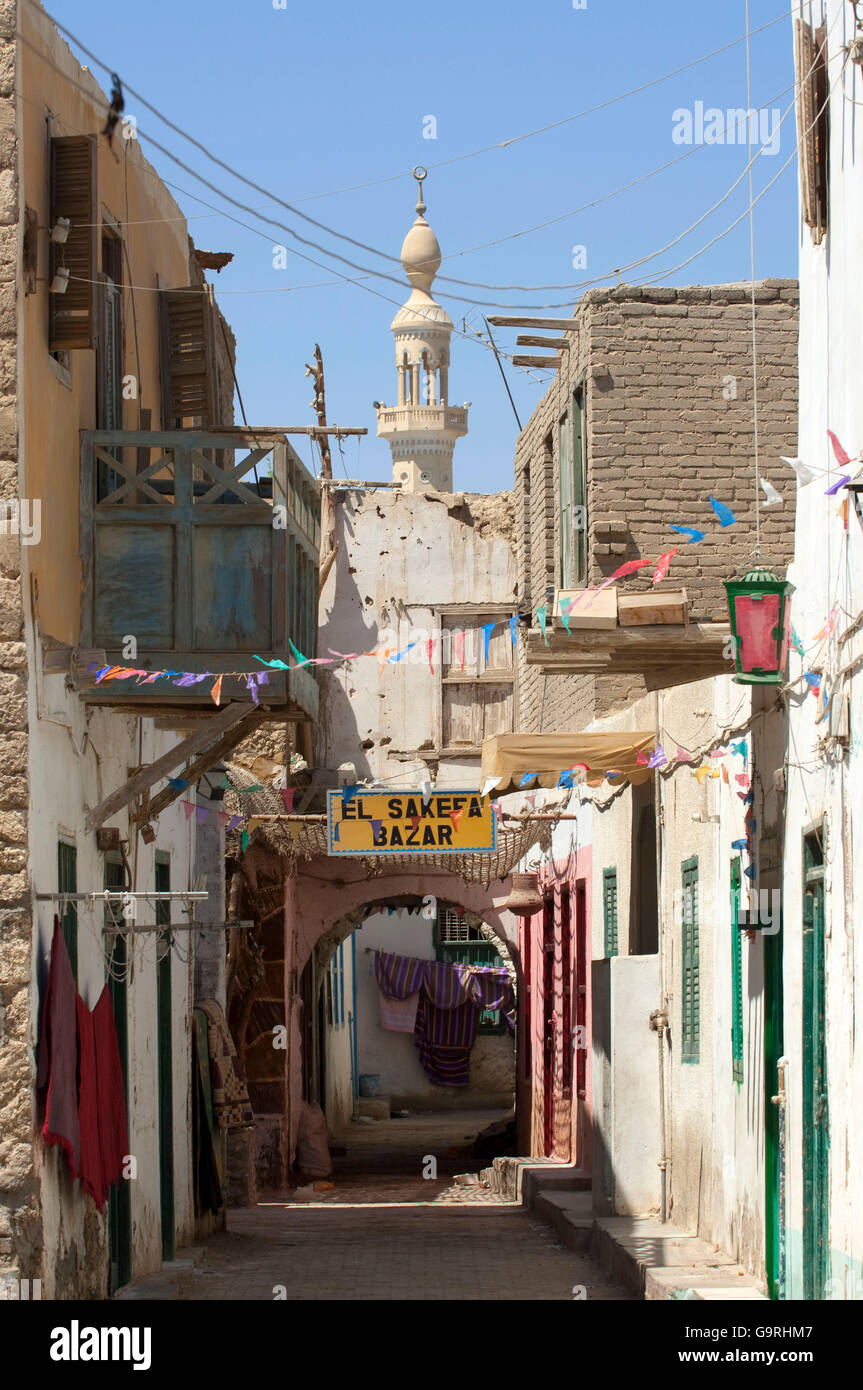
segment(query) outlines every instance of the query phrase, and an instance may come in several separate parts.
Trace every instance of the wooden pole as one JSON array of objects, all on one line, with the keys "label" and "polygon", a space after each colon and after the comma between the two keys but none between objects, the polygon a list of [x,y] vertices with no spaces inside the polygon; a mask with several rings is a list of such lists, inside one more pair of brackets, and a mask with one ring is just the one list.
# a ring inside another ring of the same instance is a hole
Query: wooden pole
[{"label": "wooden pole", "polygon": [[331,489],[325,484],[332,483],[332,458],[328,435],[324,432],[327,426],[324,370],[320,346],[315,344],[314,366],[307,364],[307,370],[313,378],[315,386],[315,398],[313,406],[317,416],[319,431],[316,436],[320,448],[324,486],[322,490],[321,523],[322,546],[319,567],[319,595],[322,590],[337,555],[338,547],[335,520],[335,508]]}]

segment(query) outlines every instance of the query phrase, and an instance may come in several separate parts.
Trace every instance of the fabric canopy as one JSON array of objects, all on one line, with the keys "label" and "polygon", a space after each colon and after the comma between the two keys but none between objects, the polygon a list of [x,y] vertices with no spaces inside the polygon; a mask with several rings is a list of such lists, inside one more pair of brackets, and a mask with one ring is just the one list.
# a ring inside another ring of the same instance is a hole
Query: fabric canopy
[{"label": "fabric canopy", "polygon": [[485,739],[482,746],[482,785],[488,779],[501,778],[500,784],[493,790],[496,797],[520,789],[522,777],[537,773],[539,785],[547,788],[556,787],[562,772],[580,764],[588,766],[588,778],[601,777],[608,771],[622,773],[624,779],[634,783],[645,782],[651,775],[651,770],[637,762],[637,752],[653,749],[658,741],[656,733],[640,731],[630,732],[614,732],[534,734],[501,734]]}]

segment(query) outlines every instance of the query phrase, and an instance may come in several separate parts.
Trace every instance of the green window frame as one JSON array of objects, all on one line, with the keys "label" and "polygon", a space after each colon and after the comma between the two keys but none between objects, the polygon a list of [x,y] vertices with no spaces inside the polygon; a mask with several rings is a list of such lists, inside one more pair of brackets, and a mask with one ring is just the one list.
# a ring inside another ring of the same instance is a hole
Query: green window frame
[{"label": "green window frame", "polygon": [[[433,943],[436,960],[446,963],[502,968],[504,963],[493,942],[484,937],[478,926],[466,923],[450,904],[439,902],[433,925]],[[506,1024],[501,1011],[486,1010],[481,1014],[478,1031],[482,1034],[502,1034],[506,1032]]]},{"label": "green window frame", "polygon": [[618,929],[618,892],[616,867],[603,869],[603,915],[604,937],[604,954],[606,958],[617,957],[619,948]]},{"label": "green window frame", "polygon": [[681,867],[683,893],[682,904],[681,958],[682,964],[681,1015],[681,1059],[683,1063],[697,1064],[700,1059],[700,987],[698,897],[698,857],[693,857],[683,862]]},{"label": "green window frame", "polygon": [[[58,843],[58,892],[77,893],[77,849],[75,844],[61,839]],[[60,916],[61,928],[72,968],[73,977],[77,980],[78,944],[78,931],[77,904],[73,902],[67,903]]]},{"label": "green window frame", "polygon": [[573,589],[586,583],[585,451],[584,444],[585,430],[584,389],[580,386],[572,391],[570,411],[559,421],[559,490],[560,512],[560,588]]},{"label": "green window frame", "polygon": [[731,939],[732,961],[732,1011],[731,1024],[732,1080],[739,1085],[743,1083],[743,1000],[742,977],[742,950],[741,933],[738,927],[742,878],[741,867],[741,860],[738,855],[731,861]]}]

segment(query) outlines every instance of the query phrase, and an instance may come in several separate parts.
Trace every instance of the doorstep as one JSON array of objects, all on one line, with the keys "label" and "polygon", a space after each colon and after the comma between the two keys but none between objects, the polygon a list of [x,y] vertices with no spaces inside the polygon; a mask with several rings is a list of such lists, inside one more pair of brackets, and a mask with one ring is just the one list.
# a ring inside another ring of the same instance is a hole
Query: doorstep
[{"label": "doorstep", "polygon": [[768,1301],[761,1285],[730,1256],[697,1237],[651,1217],[597,1217],[593,1215],[590,1178],[569,1165],[550,1160],[501,1158],[483,1175],[496,1174],[499,1189],[530,1208],[555,1231],[562,1244],[579,1253],[592,1255],[610,1275],[647,1301],[680,1300],[704,1301],[743,1300]]}]

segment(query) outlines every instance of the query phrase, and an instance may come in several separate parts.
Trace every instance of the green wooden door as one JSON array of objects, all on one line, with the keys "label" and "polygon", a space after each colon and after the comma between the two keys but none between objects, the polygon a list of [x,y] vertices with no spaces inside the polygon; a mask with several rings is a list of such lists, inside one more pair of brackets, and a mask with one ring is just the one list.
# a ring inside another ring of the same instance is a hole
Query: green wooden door
[{"label": "green wooden door", "polygon": [[773,1103],[773,1097],[780,1094],[778,1064],[784,1049],[783,998],[783,935],[780,923],[780,931],[775,934],[762,936],[764,955],[764,1103],[765,1125],[765,1257],[768,1288],[771,1299],[784,1298],[784,1132],[784,1115],[778,1105]]},{"label": "green wooden door", "polygon": [[803,1087],[803,1268],[804,1299],[824,1299],[828,1270],[829,1236],[828,1203],[829,1164],[829,1120],[826,1057],[823,842],[820,834],[807,835],[804,844],[803,964],[803,1016],[802,1039]]},{"label": "green wooden door", "polygon": [[[175,1210],[174,1197],[173,1094],[172,1058],[172,990],[171,977],[172,947],[171,932],[164,931],[157,934],[157,1044],[160,1187],[160,1200],[163,1260],[169,1261],[174,1259]],[[155,889],[160,892],[170,892],[170,855],[157,852],[155,866]],[[171,922],[171,902],[157,902],[156,919],[159,923]]]},{"label": "green wooden door", "polygon": [[[129,1180],[123,1179],[109,1191],[108,1235],[109,1239],[109,1295],[130,1282],[131,1274],[131,1209]],[[115,1021],[123,1076],[124,1093],[128,1099],[128,1089],[127,939],[123,931],[117,932],[109,931],[106,937],[106,972]],[[104,887],[111,890],[122,890],[125,886],[125,873],[122,863],[105,862]],[[106,924],[111,923],[111,915],[106,909]]]}]

